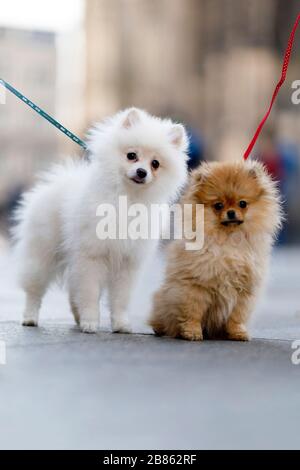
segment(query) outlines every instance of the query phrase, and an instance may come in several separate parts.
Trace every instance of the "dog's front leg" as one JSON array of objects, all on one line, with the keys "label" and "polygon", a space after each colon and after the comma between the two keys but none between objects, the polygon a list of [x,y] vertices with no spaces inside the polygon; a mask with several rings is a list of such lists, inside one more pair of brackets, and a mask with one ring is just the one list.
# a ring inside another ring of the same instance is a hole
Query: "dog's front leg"
[{"label": "dog's front leg", "polygon": [[76,310],[78,317],[77,319],[80,325],[81,330],[85,333],[96,333],[99,325],[99,299],[106,280],[106,274],[107,272],[104,263],[99,265],[99,260],[88,258],[79,258],[73,265],[71,269],[69,285],[70,287],[70,300],[72,308]]},{"label": "dog's front leg", "polygon": [[250,297],[241,297],[238,301],[231,314],[226,324],[226,328],[227,338],[234,341],[249,341],[250,337],[248,333],[246,325],[252,309],[254,302],[254,298]]},{"label": "dog's front leg", "polygon": [[135,279],[136,269],[134,265],[129,262],[122,266],[116,275],[111,278],[109,289],[109,298],[111,313],[111,323],[113,332],[118,333],[132,333],[127,311],[133,284]]}]

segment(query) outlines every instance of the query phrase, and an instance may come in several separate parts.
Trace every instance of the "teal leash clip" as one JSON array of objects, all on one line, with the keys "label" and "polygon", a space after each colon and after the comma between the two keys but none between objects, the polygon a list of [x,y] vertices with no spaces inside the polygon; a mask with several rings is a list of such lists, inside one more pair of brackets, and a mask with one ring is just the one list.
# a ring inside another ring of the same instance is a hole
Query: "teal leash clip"
[{"label": "teal leash clip", "polygon": [[2,79],[0,79],[0,85],[2,85],[37,113],[49,122],[68,137],[80,146],[86,151],[88,150],[86,142],[85,142],[78,137],[57,121],[42,109],[26,97],[12,86],[8,83]]}]

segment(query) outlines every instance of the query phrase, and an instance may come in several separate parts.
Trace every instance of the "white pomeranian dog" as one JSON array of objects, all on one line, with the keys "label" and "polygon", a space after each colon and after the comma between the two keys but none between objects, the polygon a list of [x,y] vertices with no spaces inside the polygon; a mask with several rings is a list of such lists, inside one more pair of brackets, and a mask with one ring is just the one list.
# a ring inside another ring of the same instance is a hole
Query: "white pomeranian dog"
[{"label": "white pomeranian dog", "polygon": [[31,191],[25,195],[16,215],[17,222],[14,233],[17,242],[16,251],[20,267],[19,271],[20,283],[26,294],[26,305],[23,320],[23,326],[37,326],[42,299],[48,287],[63,274],[67,280],[71,310],[82,331],[88,333],[96,333],[99,323],[99,300],[103,290],[107,287],[110,306],[112,330],[116,332],[130,332],[130,326],[126,312],[135,278],[142,264],[156,243],[153,239],[143,240],[121,239],[99,239],[95,233],[98,221],[97,208],[100,204],[118,204],[119,196],[127,196],[128,204],[141,203],[150,208],[151,204],[172,203],[187,180],[187,165],[186,167],[188,139],[184,127],[166,119],[162,120],[136,108],[131,108],[119,113],[93,129],[90,133],[88,144],[91,158],[89,162],[69,162],[64,165],[57,165],[43,177],[41,182]]}]

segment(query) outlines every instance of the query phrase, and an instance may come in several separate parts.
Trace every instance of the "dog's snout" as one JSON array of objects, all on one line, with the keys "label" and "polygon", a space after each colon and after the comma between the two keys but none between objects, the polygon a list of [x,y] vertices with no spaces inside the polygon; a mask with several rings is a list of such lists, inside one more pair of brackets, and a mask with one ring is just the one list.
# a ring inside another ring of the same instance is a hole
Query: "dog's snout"
[{"label": "dog's snout", "polygon": [[138,168],[136,171],[137,176],[141,179],[143,179],[147,176],[147,172],[146,170],[142,168]]},{"label": "dog's snout", "polygon": [[234,210],[230,210],[227,212],[227,216],[229,220],[234,220],[236,218],[236,214]]}]

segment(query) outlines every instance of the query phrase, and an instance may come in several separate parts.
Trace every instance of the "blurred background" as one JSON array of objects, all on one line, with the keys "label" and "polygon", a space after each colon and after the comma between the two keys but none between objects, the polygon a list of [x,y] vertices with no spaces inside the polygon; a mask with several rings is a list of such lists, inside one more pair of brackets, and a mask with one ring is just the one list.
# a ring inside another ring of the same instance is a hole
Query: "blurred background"
[{"label": "blurred background", "polygon": [[[191,136],[190,167],[195,167],[203,159],[218,159],[241,158],[261,118],[268,106],[273,89],[280,75],[282,58],[290,31],[299,9],[299,1],[268,0],[130,0],[11,0],[0,0],[0,77],[9,82],[71,130],[82,138],[92,123],[125,107],[133,105],[146,108],[152,113],[171,117],[186,124]],[[81,155],[80,148],[13,96],[7,92],[5,104],[0,105],[0,237],[7,235],[9,217],[21,192],[31,184],[37,171],[47,167],[49,163],[68,154]],[[280,244],[294,244],[300,242],[300,213],[299,209],[300,189],[300,105],[291,104],[292,82],[300,78],[300,34],[298,31],[287,81],[279,96],[277,103],[253,153],[265,162],[272,173],[279,181],[285,200],[288,221],[280,239]]]},{"label": "blurred background", "polygon": [[[10,255],[8,234],[10,216],[22,192],[34,182],[36,173],[68,155],[80,158],[84,154],[79,147],[11,94],[0,89],[0,340],[7,342],[7,365],[0,368],[0,449],[174,449],[225,448],[284,449],[299,448],[300,394],[299,368],[291,363],[291,341],[300,338],[299,272],[300,260],[300,106],[292,103],[292,83],[300,78],[300,29],[297,34],[287,79],[254,150],[254,155],[263,160],[279,183],[285,202],[287,221],[273,254],[268,287],[254,314],[250,329],[254,341],[246,344],[208,341],[198,344],[152,337],[146,324],[152,303],[153,292],[159,287],[164,270],[164,250],[151,259],[151,265],[138,277],[128,313],[136,335],[110,335],[109,311],[104,297],[101,307],[101,332],[94,336],[80,335],[74,326],[65,292],[57,288],[50,289],[43,304],[40,329],[24,329],[19,325],[24,304],[24,293],[17,286],[17,267]],[[241,159],[267,107],[281,72],[282,59],[291,28],[300,9],[300,0],[0,0],[0,77],[10,83],[81,138],[93,123],[128,106],[144,107],[152,113],[173,118],[186,124],[191,137],[189,167],[193,168],[203,160]]]}]

